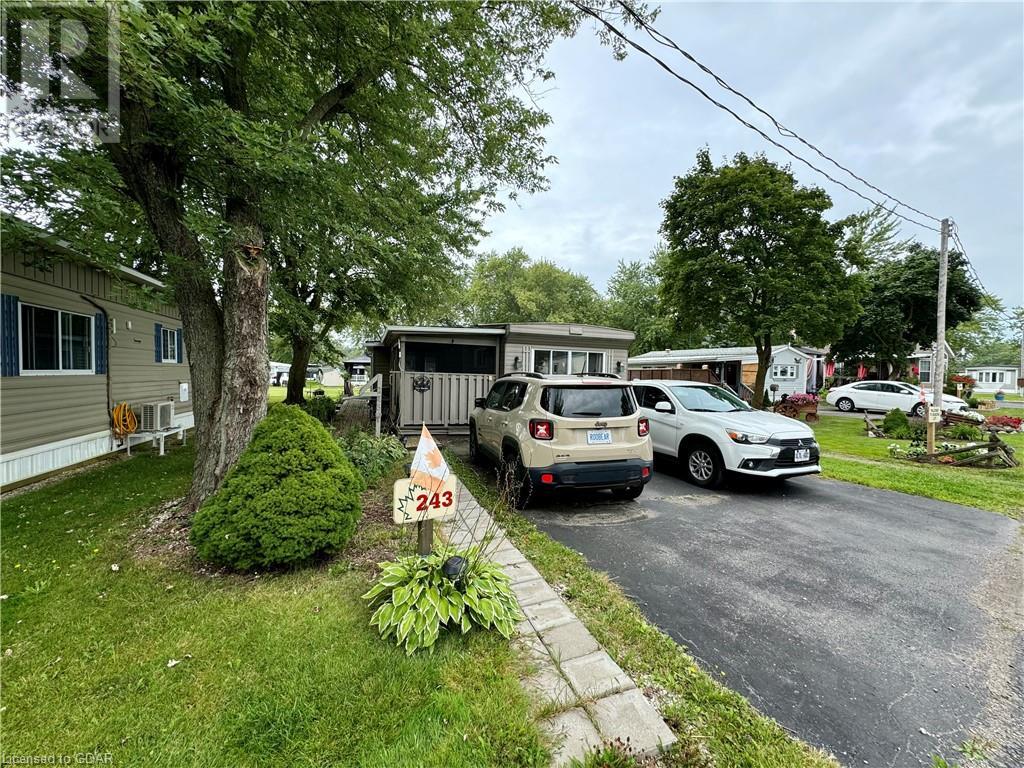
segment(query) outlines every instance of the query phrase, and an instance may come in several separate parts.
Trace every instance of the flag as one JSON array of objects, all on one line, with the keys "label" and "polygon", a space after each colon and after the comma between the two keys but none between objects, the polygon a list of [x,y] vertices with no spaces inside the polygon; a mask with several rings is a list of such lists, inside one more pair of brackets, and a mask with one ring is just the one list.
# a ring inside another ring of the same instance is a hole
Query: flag
[{"label": "flag", "polygon": [[424,424],[411,466],[410,481],[414,484],[429,490],[433,490],[439,487],[441,483],[449,474],[449,469],[435,441]]}]

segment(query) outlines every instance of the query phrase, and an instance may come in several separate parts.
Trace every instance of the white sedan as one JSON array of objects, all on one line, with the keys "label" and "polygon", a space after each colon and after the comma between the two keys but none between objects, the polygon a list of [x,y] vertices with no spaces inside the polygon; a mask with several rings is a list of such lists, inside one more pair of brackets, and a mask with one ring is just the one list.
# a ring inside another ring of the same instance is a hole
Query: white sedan
[{"label": "white sedan", "polygon": [[[825,400],[841,411],[850,412],[857,410],[887,412],[897,408],[917,417],[923,417],[932,403],[932,393],[915,385],[897,381],[860,381],[830,389]],[[969,407],[964,400],[950,395],[942,394],[942,409],[956,411],[965,410]]]}]

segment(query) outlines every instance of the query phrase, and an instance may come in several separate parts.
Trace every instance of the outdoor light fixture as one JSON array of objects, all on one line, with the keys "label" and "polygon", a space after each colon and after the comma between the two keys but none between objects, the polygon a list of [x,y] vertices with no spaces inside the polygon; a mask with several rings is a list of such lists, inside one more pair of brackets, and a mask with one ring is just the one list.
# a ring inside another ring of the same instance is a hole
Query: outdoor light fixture
[{"label": "outdoor light fixture", "polygon": [[519,370],[520,366],[520,358],[519,356],[515,356],[513,360],[513,369],[515,370]]},{"label": "outdoor light fixture", "polygon": [[616,362],[616,373],[621,373],[623,369],[623,364],[621,360]]},{"label": "outdoor light fixture", "polygon": [[468,564],[466,558],[459,556],[452,556],[445,561],[442,565],[442,572],[445,577],[454,582],[460,580]]}]

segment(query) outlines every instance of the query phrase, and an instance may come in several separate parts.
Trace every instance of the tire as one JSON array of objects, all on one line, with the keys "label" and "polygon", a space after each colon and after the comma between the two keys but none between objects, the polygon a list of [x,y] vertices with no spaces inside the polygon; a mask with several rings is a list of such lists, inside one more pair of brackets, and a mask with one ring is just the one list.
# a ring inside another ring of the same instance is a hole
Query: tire
[{"label": "tire", "polygon": [[684,472],[688,481],[700,487],[711,489],[717,488],[722,484],[725,472],[724,463],[718,450],[710,442],[700,441],[691,444],[680,452]]},{"label": "tire", "polygon": [[926,414],[927,406],[923,403],[918,403],[910,410],[910,415],[919,418],[924,418]]},{"label": "tire", "polygon": [[499,468],[499,486],[505,499],[517,510],[525,509],[528,505],[532,495],[532,480],[522,461],[521,456],[517,453],[506,453]]},{"label": "tire", "polygon": [[854,402],[850,398],[844,397],[838,400],[836,404],[837,409],[843,412],[849,413],[855,410]]},{"label": "tire", "polygon": [[612,494],[614,498],[621,500],[632,500],[638,498],[642,493],[644,489],[643,485],[631,488],[618,488],[612,489]]},{"label": "tire", "polygon": [[473,464],[478,464],[482,463],[475,422],[470,424],[469,445],[469,461]]}]

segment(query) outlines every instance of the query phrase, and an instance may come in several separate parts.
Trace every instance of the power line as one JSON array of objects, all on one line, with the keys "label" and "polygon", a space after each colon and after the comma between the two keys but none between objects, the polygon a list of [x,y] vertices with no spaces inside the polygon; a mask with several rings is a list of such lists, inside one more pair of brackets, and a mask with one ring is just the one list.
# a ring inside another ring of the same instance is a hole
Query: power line
[{"label": "power line", "polygon": [[[743,125],[758,134],[768,142],[834,183],[876,207],[887,208],[884,204],[865,195],[836,178],[772,138],[762,130],[746,120],[729,107],[714,98],[698,85],[676,71],[662,59],[626,35],[593,9],[577,0],[569,0],[577,9],[601,23],[610,33],[655,62],[672,76],[690,87],[711,103],[731,116]],[[930,231],[938,233],[939,229],[891,209],[891,213],[901,219]]]},{"label": "power line", "polygon": [[[964,257],[964,261],[970,274],[980,291],[987,296],[994,296],[994,294],[987,289],[982,281],[978,272],[967,253],[958,233],[958,228],[954,220],[951,229],[951,235],[959,250]],[[1017,318],[1009,314],[1005,309],[1001,309],[994,307],[990,307],[994,313],[1013,325],[1017,324]]]},{"label": "power line", "polygon": [[694,55],[680,47],[672,38],[656,29],[623,0],[618,0],[618,4],[640,25],[655,42],[675,50],[715,80],[719,86],[739,97],[758,112],[770,120],[780,135],[795,139],[838,168],[894,203],[938,223],[941,219],[925,212],[884,191],[836,160],[783,124],[771,114],[700,61]]}]

